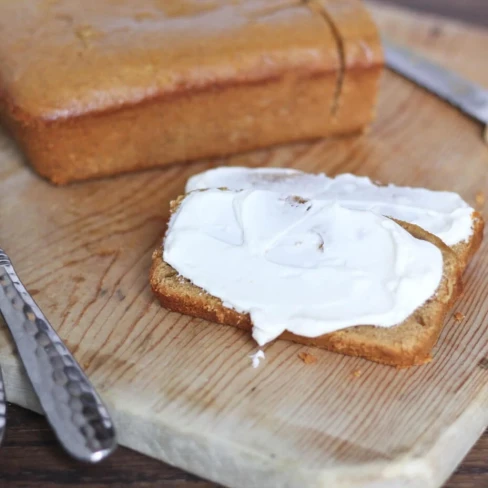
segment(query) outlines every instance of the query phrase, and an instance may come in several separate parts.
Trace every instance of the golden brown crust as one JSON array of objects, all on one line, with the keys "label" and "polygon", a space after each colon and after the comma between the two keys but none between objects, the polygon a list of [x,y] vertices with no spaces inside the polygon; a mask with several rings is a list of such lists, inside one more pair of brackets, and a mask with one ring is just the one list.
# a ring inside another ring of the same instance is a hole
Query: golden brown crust
[{"label": "golden brown crust", "polygon": [[51,121],[135,105],[145,100],[212,89],[238,83],[257,83],[282,77],[291,71],[305,76],[336,71],[339,63],[333,36],[321,18],[312,15],[304,2],[284,0],[253,0],[252,4],[244,0],[200,2],[193,0],[166,0],[156,2],[152,0],[120,0],[113,2],[94,0],[20,0],[0,3],[0,91],[18,111],[17,115],[40,120]]},{"label": "golden brown crust", "polygon": [[[455,254],[440,239],[411,224],[398,222],[415,237],[434,243],[442,251],[444,262],[444,275],[435,296],[423,305],[419,310],[400,325],[390,328],[367,326],[352,327],[314,338],[302,337],[286,332],[279,337],[288,340],[302,344],[314,346],[348,355],[363,357],[373,361],[402,368],[422,364],[431,360],[430,354],[441,332],[446,315],[462,291],[461,271]],[[153,291],[164,307],[170,310],[251,331],[252,325],[249,316],[224,307],[219,299],[210,295],[181,276],[170,266],[162,260],[161,249],[157,249],[153,254],[153,261],[150,273],[150,281]]]},{"label": "golden brown crust", "polygon": [[461,269],[464,271],[467,267],[470,261],[479,248],[483,239],[484,227],[484,221],[481,214],[475,210],[472,215],[473,223],[473,233],[471,237],[467,242],[462,242],[451,247],[459,259]]},{"label": "golden brown crust", "polygon": [[[194,159],[220,156],[286,142],[319,138],[332,134],[359,131],[369,120],[373,102],[369,80],[377,75],[381,59],[366,65],[358,58],[356,66],[357,89],[361,92],[361,101],[345,114],[344,124],[337,124],[333,111],[341,69],[341,61],[332,27],[304,3],[274,0],[226,2],[222,0],[203,5],[182,0],[162,2],[123,0],[117,4],[117,24],[122,30],[115,30],[110,2],[63,0],[18,0],[30,5],[19,18],[17,12],[22,6],[7,1],[0,4],[0,118],[14,136],[36,170],[42,175],[58,184],[138,170]],[[208,28],[210,17],[222,16],[218,34]],[[191,25],[192,36],[181,36],[182,25]],[[25,37],[30,32],[40,33],[35,42]],[[357,31],[358,42],[366,38],[360,25]],[[198,36],[200,49],[194,49],[193,37]],[[364,30],[369,32],[370,26],[365,20]]]},{"label": "golden brown crust", "polygon": [[[5,110],[0,110],[0,117],[12,133],[36,170],[43,176],[59,184],[162,166],[172,163],[207,157],[215,157],[291,141],[319,138],[328,133],[331,122],[326,115],[330,110],[337,76],[335,72],[312,78],[295,78],[272,80],[258,84],[238,85],[143,103],[114,112],[89,115],[65,121],[21,123]],[[290,104],[290,89],[298,96]]]}]

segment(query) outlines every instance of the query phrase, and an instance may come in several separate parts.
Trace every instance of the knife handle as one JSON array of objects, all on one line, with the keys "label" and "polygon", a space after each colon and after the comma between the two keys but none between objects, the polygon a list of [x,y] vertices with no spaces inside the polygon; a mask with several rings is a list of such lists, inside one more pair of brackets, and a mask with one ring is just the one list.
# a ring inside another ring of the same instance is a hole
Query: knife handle
[{"label": "knife handle", "polygon": [[6,417],[7,403],[4,384],[3,377],[2,373],[0,368],[0,445],[3,440],[5,432],[6,426]]},{"label": "knife handle", "polygon": [[0,248],[0,309],[9,328],[24,366],[33,388],[39,399],[41,406],[59,441],[70,455],[79,460],[92,463],[97,462],[108,456],[116,447],[116,437],[113,423],[106,408],[81,368],[20,281],[7,255]]}]

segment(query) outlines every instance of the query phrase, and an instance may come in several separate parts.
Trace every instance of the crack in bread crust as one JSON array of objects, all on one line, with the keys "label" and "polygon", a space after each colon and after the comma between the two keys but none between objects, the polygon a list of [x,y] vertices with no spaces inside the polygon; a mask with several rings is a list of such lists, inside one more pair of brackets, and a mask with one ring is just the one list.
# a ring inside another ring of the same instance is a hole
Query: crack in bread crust
[{"label": "crack in bread crust", "polygon": [[307,6],[313,13],[317,13],[329,27],[334,37],[339,57],[340,64],[336,84],[333,101],[331,108],[331,115],[335,116],[339,110],[340,104],[340,100],[343,89],[344,80],[346,69],[346,60],[344,44],[339,31],[336,25],[328,16],[324,7],[320,3],[315,0],[302,0],[305,6]]}]

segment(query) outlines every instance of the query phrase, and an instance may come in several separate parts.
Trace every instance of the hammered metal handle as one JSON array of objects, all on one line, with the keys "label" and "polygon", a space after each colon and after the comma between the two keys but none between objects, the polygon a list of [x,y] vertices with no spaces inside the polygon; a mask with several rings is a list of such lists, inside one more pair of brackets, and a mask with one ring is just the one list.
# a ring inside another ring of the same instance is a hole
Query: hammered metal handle
[{"label": "hammered metal handle", "polygon": [[28,376],[47,418],[60,442],[69,454],[77,459],[88,462],[97,462],[108,456],[116,447],[116,438],[113,423],[106,408],[93,387],[74,358],[54,330],[20,281],[7,255],[0,248],[0,309],[9,328]]},{"label": "hammered metal handle", "polygon": [[7,407],[5,390],[4,386],[3,377],[1,370],[0,371],[0,445],[3,440],[5,432],[6,424],[6,411]]}]

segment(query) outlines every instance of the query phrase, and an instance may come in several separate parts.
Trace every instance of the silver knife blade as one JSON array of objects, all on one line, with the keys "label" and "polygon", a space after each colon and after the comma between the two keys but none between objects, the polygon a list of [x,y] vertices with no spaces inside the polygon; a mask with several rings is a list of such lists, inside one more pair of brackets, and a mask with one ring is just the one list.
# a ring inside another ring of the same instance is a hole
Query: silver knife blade
[{"label": "silver knife blade", "polygon": [[445,68],[429,60],[409,49],[398,45],[389,40],[383,39],[386,63],[389,68],[440,97],[470,116],[486,125],[488,124],[488,89],[466,79],[456,73]]}]

